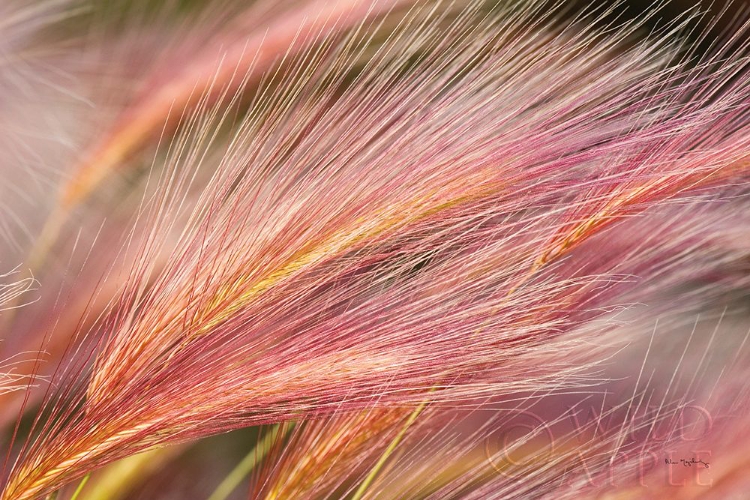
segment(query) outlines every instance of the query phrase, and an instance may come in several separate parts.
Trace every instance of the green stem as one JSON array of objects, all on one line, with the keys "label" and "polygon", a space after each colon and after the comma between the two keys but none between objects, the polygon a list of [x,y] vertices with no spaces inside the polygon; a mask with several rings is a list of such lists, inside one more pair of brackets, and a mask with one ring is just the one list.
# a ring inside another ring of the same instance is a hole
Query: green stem
[{"label": "green stem", "polygon": [[[279,424],[275,424],[263,437],[256,445],[235,467],[224,479],[210,496],[207,500],[224,500],[230,495],[265,456],[270,450],[279,433]],[[287,426],[284,432],[285,434],[291,431],[293,424]]]},{"label": "green stem", "polygon": [[[409,429],[423,411],[427,405],[429,401],[424,401],[411,413],[399,432],[394,438],[380,457],[377,463],[375,464],[354,494],[351,500],[361,500],[367,490],[389,458],[403,439]],[[429,391],[432,392],[436,389],[434,388]]]},{"label": "green stem", "polygon": [[88,481],[90,477],[90,474],[87,474],[87,475],[83,477],[72,496],[71,496],[70,500],[77,500],[77,499]]}]

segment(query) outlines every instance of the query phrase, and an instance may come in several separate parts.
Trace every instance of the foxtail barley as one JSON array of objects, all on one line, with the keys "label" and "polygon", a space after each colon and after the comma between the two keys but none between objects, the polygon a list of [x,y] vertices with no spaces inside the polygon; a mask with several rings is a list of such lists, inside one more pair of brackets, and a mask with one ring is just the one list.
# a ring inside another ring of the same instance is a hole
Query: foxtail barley
[{"label": "foxtail barley", "polygon": [[[146,172],[130,172],[132,185],[112,214],[127,230],[90,215],[91,226],[74,238],[65,271],[91,286],[79,294],[63,285],[33,340],[53,353],[49,387],[29,388],[15,411],[41,406],[22,440],[20,416],[8,451],[2,500],[26,500],[50,494],[112,462],[148,450],[249,426],[276,425],[261,458],[248,460],[254,470],[253,496],[264,498],[313,498],[337,495],[354,498],[530,498],[556,494],[572,463],[590,459],[604,475],[617,452],[664,450],[647,440],[625,443],[619,428],[582,445],[572,433],[549,463],[518,468],[528,485],[492,473],[513,468],[493,454],[477,460],[477,442],[490,438],[501,417],[492,414],[466,435],[448,439],[455,412],[497,401],[537,401],[541,394],[590,389],[589,371],[608,359],[589,344],[617,330],[617,313],[658,291],[665,294],[724,273],[702,289],[712,300],[745,281],[725,271],[747,256],[727,245],[726,213],[745,204],[750,170],[750,97],[747,26],[741,25],[701,56],[682,39],[693,18],[667,23],[644,36],[645,21],[612,21],[617,7],[587,10],[571,20],[563,5],[530,0],[497,4],[350,0],[339,2],[301,2],[268,9],[263,2],[246,11],[267,16],[219,50],[212,44],[178,72],[152,80],[75,165],[31,249],[30,266],[53,274],[61,232],[132,155],[161,131],[161,142]],[[694,387],[682,398],[662,398],[656,415],[637,424],[647,430],[679,413]],[[610,411],[628,417],[647,397],[638,383],[630,396]],[[10,301],[31,285],[24,281],[0,290]],[[19,343],[23,317],[3,325]],[[114,256],[100,256],[101,241],[118,243]],[[29,377],[44,380],[40,357]],[[441,477],[423,488],[420,481],[437,470]],[[699,301],[685,294],[681,311]],[[523,439],[512,448],[527,453]]]}]

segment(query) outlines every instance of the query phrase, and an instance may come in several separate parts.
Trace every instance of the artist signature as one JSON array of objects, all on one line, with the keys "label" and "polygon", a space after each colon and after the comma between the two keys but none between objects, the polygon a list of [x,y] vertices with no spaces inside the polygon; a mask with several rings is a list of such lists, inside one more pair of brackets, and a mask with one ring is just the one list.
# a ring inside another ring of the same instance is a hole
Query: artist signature
[{"label": "artist signature", "polygon": [[699,459],[693,458],[687,459],[673,460],[670,458],[665,458],[665,464],[670,465],[677,465],[681,464],[686,467],[698,466],[702,466],[706,469],[710,468],[709,467],[709,463]]}]

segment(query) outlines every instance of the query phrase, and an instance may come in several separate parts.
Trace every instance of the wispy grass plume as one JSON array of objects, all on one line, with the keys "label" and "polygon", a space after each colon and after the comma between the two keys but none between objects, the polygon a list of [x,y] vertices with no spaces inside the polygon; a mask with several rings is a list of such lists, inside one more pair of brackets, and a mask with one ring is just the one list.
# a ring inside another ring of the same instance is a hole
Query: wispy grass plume
[{"label": "wispy grass plume", "polygon": [[[616,7],[590,8],[571,19],[564,5],[532,0],[496,4],[351,0],[339,3],[301,2],[239,42],[233,41],[218,62],[213,46],[171,77],[148,86],[62,187],[62,197],[40,238],[44,238],[127,157],[160,129],[163,143],[135,196],[121,198],[128,223],[102,275],[83,308],[88,319],[72,329],[49,387],[37,393],[41,407],[24,441],[12,443],[2,500],[25,500],[47,495],[109,463],[149,449],[184,442],[243,427],[301,421],[261,466],[264,475],[253,491],[264,498],[312,498],[336,491],[358,498],[386,497],[386,490],[422,498],[507,498],[522,491],[552,494],[571,460],[594,457],[603,471],[618,451],[617,432],[574,449],[575,435],[548,466],[523,469],[531,481],[527,490],[492,473],[474,454],[479,434],[498,423],[492,415],[475,432],[444,446],[424,434],[445,431],[451,407],[581,387],[594,361],[582,362],[577,348],[616,327],[612,315],[655,290],[676,290],[740,260],[737,249],[715,252],[718,241],[729,234],[721,223],[731,199],[746,196],[750,169],[750,97],[747,25],[700,56],[684,39],[691,17],[644,32],[645,21],[616,20]],[[424,490],[414,486],[427,472],[398,459],[412,456],[445,456],[447,463],[428,462],[442,477]],[[645,429],[680,410],[685,400],[660,404],[663,413],[642,423]],[[712,299],[738,280],[706,286]],[[625,412],[640,402],[638,393],[618,404]],[[48,241],[36,248],[32,262],[55,247]],[[449,461],[450,454],[468,458],[460,465]]]}]

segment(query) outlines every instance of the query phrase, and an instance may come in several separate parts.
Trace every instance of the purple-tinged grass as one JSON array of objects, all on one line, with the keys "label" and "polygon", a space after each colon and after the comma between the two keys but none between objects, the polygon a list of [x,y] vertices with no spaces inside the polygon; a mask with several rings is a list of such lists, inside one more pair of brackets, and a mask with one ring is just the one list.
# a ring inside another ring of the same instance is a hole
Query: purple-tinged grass
[{"label": "purple-tinged grass", "polygon": [[[638,215],[646,221],[654,208],[679,201],[688,215],[697,195],[716,195],[747,182],[749,93],[746,61],[736,53],[718,53],[692,67],[682,60],[680,45],[670,41],[680,25],[638,42],[633,24],[602,31],[582,23],[562,24],[551,14],[539,18],[542,3],[528,2],[486,15],[474,3],[446,26],[438,3],[415,8],[357,72],[354,63],[367,48],[369,33],[334,38],[305,51],[278,77],[283,85],[262,87],[252,96],[250,111],[218,164],[208,162],[207,149],[217,134],[207,91],[185,136],[176,139],[167,168],[153,173],[158,188],[144,197],[133,234],[148,237],[125,239],[123,252],[133,263],[124,287],[100,328],[105,332],[94,355],[82,349],[62,366],[45,408],[33,425],[37,437],[24,444],[1,497],[5,500],[27,499],[47,494],[109,462],[157,446],[194,439],[235,428],[370,409],[374,398],[383,409],[420,405],[431,388],[431,401],[459,404],[490,396],[555,387],[566,368],[565,335],[599,317],[641,283],[656,277],[670,285],[668,272],[689,259],[684,247],[697,236],[689,218],[631,232],[634,241],[607,241],[610,235]],[[194,208],[186,201],[200,172],[211,169]],[[172,250],[164,264],[157,262],[166,246]],[[166,237],[176,230],[180,235],[176,245]],[[539,359],[555,360],[540,370]]]}]

